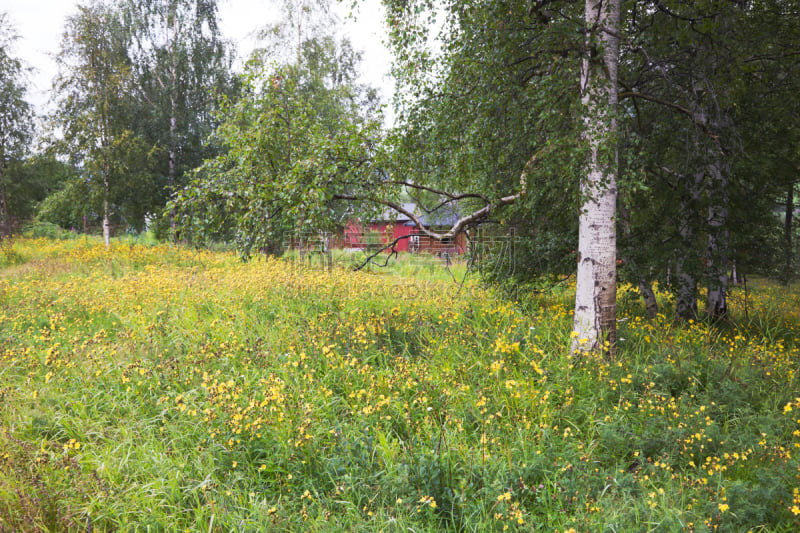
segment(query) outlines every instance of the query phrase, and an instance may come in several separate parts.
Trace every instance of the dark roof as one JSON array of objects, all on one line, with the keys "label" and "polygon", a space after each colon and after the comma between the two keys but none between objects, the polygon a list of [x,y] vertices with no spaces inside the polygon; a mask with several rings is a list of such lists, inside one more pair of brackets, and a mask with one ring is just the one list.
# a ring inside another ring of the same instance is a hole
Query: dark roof
[{"label": "dark roof", "polygon": [[461,217],[458,210],[458,206],[451,203],[446,205],[442,206],[433,213],[423,213],[420,218],[424,225],[428,227],[452,227]]},{"label": "dark roof", "polygon": [[[387,222],[385,221],[406,222],[411,223],[411,219],[405,215],[388,207],[372,221],[377,222]],[[418,215],[420,212],[414,203],[409,202],[401,204],[402,208],[410,212]]]},{"label": "dark roof", "polygon": [[[432,213],[426,213],[413,202],[408,202],[401,205],[405,210],[417,215],[425,227],[452,227],[459,220],[460,216],[457,205],[449,204],[441,207]],[[392,221],[401,223],[412,227],[415,223],[407,216],[390,208],[386,208],[373,222],[387,222]]]}]

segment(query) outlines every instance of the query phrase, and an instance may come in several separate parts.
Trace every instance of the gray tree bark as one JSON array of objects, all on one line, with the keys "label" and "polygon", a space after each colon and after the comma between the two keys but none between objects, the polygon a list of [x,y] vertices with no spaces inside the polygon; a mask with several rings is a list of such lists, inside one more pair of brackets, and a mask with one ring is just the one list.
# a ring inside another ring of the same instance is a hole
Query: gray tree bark
[{"label": "gray tree bark", "polygon": [[784,281],[787,286],[792,279],[793,239],[792,230],[793,222],[794,200],[794,191],[795,183],[791,182],[788,186],[787,190],[785,206],[784,235],[784,245],[785,249],[784,266]]},{"label": "gray tree bark", "polygon": [[11,232],[11,228],[10,211],[8,207],[6,188],[2,183],[5,171],[5,157],[1,148],[0,150],[0,241],[9,236]]},{"label": "gray tree bark", "polygon": [[107,250],[110,250],[110,222],[109,193],[109,186],[108,175],[109,171],[107,163],[104,167],[104,187],[103,210],[103,237],[105,246]]},{"label": "gray tree bark", "polygon": [[727,312],[727,299],[728,277],[727,269],[729,256],[728,249],[729,238],[728,221],[728,197],[727,193],[728,183],[727,170],[719,160],[711,163],[708,167],[708,171],[710,182],[710,194],[713,200],[709,208],[708,225],[709,229],[708,242],[708,268],[709,280],[707,292],[707,312],[712,318],[717,319],[723,317]]},{"label": "gray tree bark", "polygon": [[697,234],[696,227],[698,223],[695,216],[696,206],[700,199],[705,173],[699,170],[693,177],[682,177],[681,182],[683,193],[679,208],[679,232],[681,247],[677,252],[675,264],[676,299],[676,314],[679,318],[688,319],[693,319],[697,317],[698,309],[697,296],[698,274],[700,270],[697,257],[690,251],[695,249]]}]

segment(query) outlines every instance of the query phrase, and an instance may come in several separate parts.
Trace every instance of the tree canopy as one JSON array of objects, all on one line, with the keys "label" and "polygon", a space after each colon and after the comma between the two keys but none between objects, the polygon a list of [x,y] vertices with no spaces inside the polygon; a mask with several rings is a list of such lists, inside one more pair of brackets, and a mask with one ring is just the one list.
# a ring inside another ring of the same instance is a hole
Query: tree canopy
[{"label": "tree canopy", "polygon": [[[782,248],[773,236],[781,229],[775,199],[784,197],[784,257],[791,256],[793,188],[796,181],[797,153],[792,126],[785,121],[797,95],[798,12],[795,2],[693,2],[632,1],[621,3],[619,67],[619,106],[608,118],[617,122],[619,190],[618,219],[620,274],[646,291],[653,279],[675,290],[679,315],[695,316],[700,283],[707,285],[707,311],[717,317],[725,315],[727,280],[732,263],[751,272],[773,270],[763,251]],[[523,240],[508,274],[523,281],[574,270],[578,216],[585,193],[579,190],[587,159],[582,119],[587,116],[578,74],[586,50],[594,58],[608,52],[608,45],[591,39],[600,25],[581,17],[581,6],[569,1],[515,2],[386,2],[400,88],[399,156],[409,155],[403,170],[418,183],[434,183],[451,191],[493,191],[496,197],[515,191],[524,168],[527,193],[511,205],[498,205],[492,220],[513,224]],[[773,160],[782,170],[771,172]],[[537,166],[527,166],[534,154]]]},{"label": "tree canopy", "polygon": [[25,98],[28,86],[25,69],[20,59],[15,56],[13,47],[17,37],[6,13],[0,12],[0,240],[11,232],[12,215],[25,215],[24,205],[34,196],[23,169],[24,158],[27,156],[33,133],[33,110]]},{"label": "tree canopy", "polygon": [[[195,173],[195,179],[181,191],[173,205],[180,213],[181,225],[193,238],[201,240],[223,236],[233,237],[242,255],[248,256],[254,250],[279,251],[285,239],[304,228],[330,228],[345,223],[345,213],[353,214],[351,207],[332,202],[335,196],[375,181],[373,158],[379,123],[375,114],[375,92],[357,82],[358,55],[347,40],[338,39],[332,34],[319,34],[306,37],[301,33],[300,42],[270,41],[249,60],[243,82],[243,94],[237,101],[226,99],[220,116],[222,121],[214,138],[224,148],[218,157],[206,161]],[[269,39],[301,31],[305,18],[292,18],[293,11],[287,9],[287,18],[282,24],[263,33]],[[265,54],[264,50],[278,50],[282,44],[291,48],[291,54]],[[304,11],[308,17],[319,13]]]}]

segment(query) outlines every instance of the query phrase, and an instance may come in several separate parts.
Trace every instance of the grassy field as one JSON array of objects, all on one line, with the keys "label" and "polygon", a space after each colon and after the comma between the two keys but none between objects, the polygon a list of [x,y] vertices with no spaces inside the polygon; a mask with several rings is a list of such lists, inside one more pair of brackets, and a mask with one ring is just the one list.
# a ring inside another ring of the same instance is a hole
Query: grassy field
[{"label": "grassy field", "polygon": [[362,273],[306,268],[292,262],[260,259],[242,265],[233,255],[117,242],[107,253],[97,239],[19,240],[0,251],[0,531],[555,531],[800,531],[800,323],[799,292],[761,282],[749,286],[746,317],[743,289],[733,292],[730,324],[673,323],[668,296],[659,294],[664,314],[649,322],[633,290],[620,292],[620,349],[615,361],[569,354],[572,295],[569,286],[510,299],[468,280],[460,290],[438,264]]}]

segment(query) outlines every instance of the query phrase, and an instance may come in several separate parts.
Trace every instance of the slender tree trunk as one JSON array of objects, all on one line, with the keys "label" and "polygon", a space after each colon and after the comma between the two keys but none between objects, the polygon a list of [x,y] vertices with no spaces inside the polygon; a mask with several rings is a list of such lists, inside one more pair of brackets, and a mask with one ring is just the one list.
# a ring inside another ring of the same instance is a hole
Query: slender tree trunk
[{"label": "slender tree trunk", "polygon": [[676,250],[675,271],[676,301],[676,316],[682,319],[696,319],[698,311],[697,293],[698,275],[701,270],[696,252],[697,228],[699,224],[697,220],[698,206],[701,196],[702,187],[705,177],[705,171],[698,171],[693,177],[685,176],[681,178],[682,194],[679,209],[679,232],[681,248]]},{"label": "slender tree trunk", "polygon": [[686,319],[693,319],[697,317],[698,310],[697,297],[697,279],[687,270],[679,270],[684,262],[679,259],[678,270],[678,282],[676,304],[676,314],[679,318]]},{"label": "slender tree trunk", "polygon": [[707,293],[707,311],[712,318],[718,319],[727,314],[728,262],[728,245],[729,241],[728,218],[728,196],[727,192],[728,184],[727,169],[719,159],[710,164],[708,170],[711,181],[710,195],[712,195],[712,201],[709,208],[708,265],[709,283]]},{"label": "slender tree trunk", "polygon": [[[582,63],[581,76],[582,100],[587,113],[584,121],[585,133],[590,149],[587,175],[581,186],[583,202],[579,223],[579,248],[574,319],[574,338],[571,350],[586,351],[606,350],[613,355],[616,342],[616,166],[617,153],[615,144],[616,124],[615,114],[618,102],[617,75],[619,44],[618,32],[620,12],[620,0],[585,0],[585,22],[587,29],[596,29],[598,36],[597,43],[587,42],[587,50]],[[601,61],[597,62],[591,56],[596,43],[602,51]]]},{"label": "slender tree trunk", "polygon": [[[168,174],[168,191],[170,195],[175,193],[177,170],[176,136],[177,132],[177,106],[176,93],[178,89],[177,74],[177,52],[175,49],[178,38],[179,27],[175,4],[171,4],[170,13],[172,18],[174,35],[171,41],[167,32],[167,44],[171,57],[169,72],[169,96],[170,100]],[[176,238],[175,231],[176,233],[175,210],[171,209],[169,215],[170,232],[174,241]]]},{"label": "slender tree trunk", "polygon": [[639,284],[639,291],[644,301],[648,319],[655,319],[658,313],[658,304],[654,292],[652,288],[652,284],[644,279],[640,279]]},{"label": "slender tree trunk", "polygon": [[[177,130],[177,119],[176,114],[177,104],[173,95],[171,95],[171,113],[170,120],[169,141],[168,182],[169,195],[175,194],[176,180],[176,173],[177,159],[175,138]],[[175,239],[176,235],[175,209],[171,209],[169,213],[169,221],[172,238]]]},{"label": "slender tree trunk", "polygon": [[787,190],[785,208],[784,241],[785,253],[784,264],[784,281],[787,286],[792,278],[793,240],[792,232],[794,203],[794,189],[795,185],[792,181],[788,186]]},{"label": "slender tree trunk", "polygon": [[103,206],[104,211],[103,224],[103,236],[106,249],[109,250],[110,248],[110,226],[109,207],[108,200],[105,198]]},{"label": "slender tree trunk", "polygon": [[103,210],[103,237],[106,249],[110,251],[110,213],[108,197],[109,199],[109,186],[108,177],[104,176],[104,187]]},{"label": "slender tree trunk", "polygon": [[693,319],[697,317],[698,310],[697,297],[697,281],[695,277],[687,271],[679,271],[678,277],[678,283],[676,303],[676,314],[679,318],[686,319]]},{"label": "slender tree trunk", "polygon": [[11,227],[10,214],[8,206],[6,186],[3,182],[5,171],[5,163],[3,151],[0,149],[0,241],[9,236],[11,232]]},{"label": "slender tree trunk", "polygon": [[11,223],[7,200],[7,194],[5,185],[0,185],[0,242],[11,234]]}]

